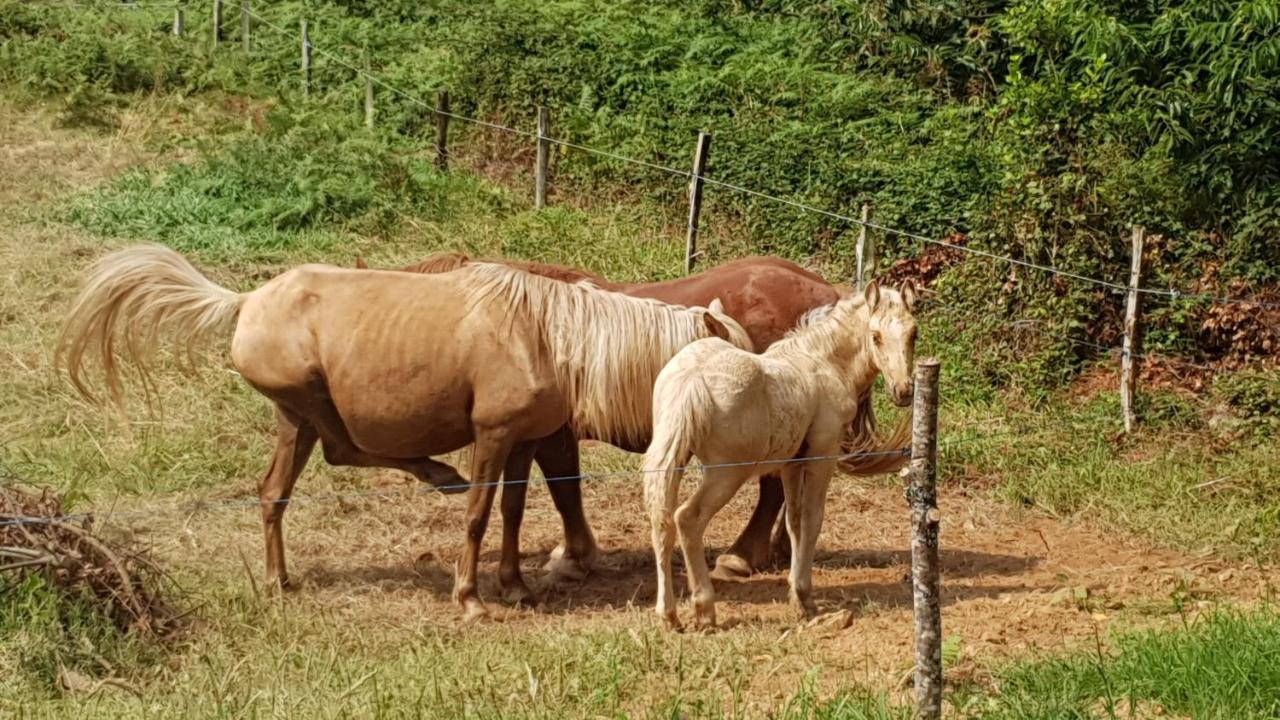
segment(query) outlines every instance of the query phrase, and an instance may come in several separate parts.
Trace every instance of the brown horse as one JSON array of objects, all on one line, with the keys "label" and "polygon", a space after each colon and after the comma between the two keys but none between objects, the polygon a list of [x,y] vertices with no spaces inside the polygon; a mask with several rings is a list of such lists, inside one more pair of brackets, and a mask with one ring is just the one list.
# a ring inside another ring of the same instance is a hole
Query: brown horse
[{"label": "brown horse", "polygon": [[[654,283],[617,283],[581,269],[526,261],[502,259],[475,260],[461,252],[442,252],[400,270],[415,273],[445,273],[474,262],[499,263],[563,282],[588,284],[627,295],[683,305],[704,305],[719,297],[726,313],[740,323],[750,337],[757,352],[762,352],[796,327],[807,312],[832,305],[850,290],[831,285],[817,275],[789,261],[774,257],[749,257],[714,267],[692,276]],[[733,545],[717,559],[717,574],[743,577],[785,558],[789,549],[788,537],[781,523],[773,537],[771,556],[770,536],[783,503],[783,487],[777,473],[760,477],[758,502],[748,523]],[[904,422],[890,438],[876,438],[874,414],[868,392],[845,442],[845,448],[905,447],[909,425]],[[540,446],[535,458],[547,478],[580,475],[577,445],[560,434]],[[566,513],[565,528],[589,527],[582,510],[580,490],[576,482],[556,482],[548,484],[558,511]],[[894,454],[841,462],[842,470],[859,476],[897,471],[905,462]],[[527,486],[524,482],[504,486],[503,505],[523,505]],[[552,570],[578,577],[583,570],[556,558]],[[644,452],[648,437],[640,445],[621,443],[609,438],[597,438],[634,452]],[[566,546],[595,547],[580,538],[566,537]],[[357,257],[356,268],[367,268],[363,260]]]},{"label": "brown horse", "polygon": [[[97,355],[114,398],[121,397],[117,351],[147,374],[145,362],[163,331],[191,348],[197,341],[234,326],[230,359],[245,380],[277,405],[278,435],[273,461],[259,488],[266,544],[267,580],[274,585],[287,585],[281,521],[294,484],[318,440],[330,464],[400,468],[444,490],[466,487],[456,470],[429,457],[473,446],[465,545],[454,592],[470,619],[486,612],[475,590],[478,559],[499,477],[526,471],[541,441],[566,428],[587,435],[636,441],[650,433],[652,382],[666,362],[691,340],[717,335],[749,350],[752,343],[738,323],[712,309],[688,309],[552,280],[502,266],[477,263],[454,272],[436,275],[347,270],[310,264],[283,273],[251,293],[237,293],[210,282],[177,252],[159,246],[142,246],[111,253],[96,263],[69,315],[58,349],[76,387],[89,396],[84,380],[86,356]],[[526,596],[529,591],[519,574],[517,536],[507,530],[500,576],[504,591]],[[589,528],[565,528],[569,536],[590,541]],[[586,553],[590,548],[570,547],[569,552]]]}]

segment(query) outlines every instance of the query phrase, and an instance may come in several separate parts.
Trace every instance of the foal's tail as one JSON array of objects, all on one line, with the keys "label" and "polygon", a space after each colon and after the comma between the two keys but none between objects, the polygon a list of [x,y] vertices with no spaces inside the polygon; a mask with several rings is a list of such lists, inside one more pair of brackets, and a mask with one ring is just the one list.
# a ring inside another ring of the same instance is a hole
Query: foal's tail
[{"label": "foal's tail", "polygon": [[654,388],[654,434],[642,462],[646,505],[653,520],[664,525],[671,522],[678,498],[678,490],[685,466],[692,456],[693,448],[706,430],[706,410],[712,406],[712,399],[702,378],[695,373],[677,373],[669,375],[661,374]]},{"label": "foal's tail", "polygon": [[[245,296],[211,282],[177,252],[157,245],[142,245],[105,255],[92,267],[66,321],[58,343],[57,358],[66,368],[73,384],[84,397],[94,399],[85,382],[86,355],[95,355],[102,368],[108,390],[117,404],[122,403],[119,356],[137,366],[145,383],[149,377],[147,360],[154,350],[162,330],[181,341],[190,357],[200,341],[233,327]],[[117,339],[124,340],[118,349]]]}]

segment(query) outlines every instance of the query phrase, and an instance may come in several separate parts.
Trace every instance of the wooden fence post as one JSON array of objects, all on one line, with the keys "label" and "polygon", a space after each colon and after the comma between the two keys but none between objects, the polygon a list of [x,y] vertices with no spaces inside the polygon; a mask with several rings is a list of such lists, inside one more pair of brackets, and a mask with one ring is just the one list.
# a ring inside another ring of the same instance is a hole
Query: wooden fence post
[{"label": "wooden fence post", "polygon": [[309,36],[309,27],[308,20],[304,18],[300,22],[301,48],[301,65],[303,80],[303,89],[304,95],[310,95],[312,87],[312,49]]},{"label": "wooden fence post", "polygon": [[870,203],[863,203],[861,213],[861,223],[856,248],[856,270],[855,285],[858,292],[863,290],[868,279],[874,274],[875,256],[874,241],[869,239],[867,225],[870,221]]},{"label": "wooden fence post", "polygon": [[547,108],[540,105],[537,110],[537,145],[535,175],[535,209],[543,209],[546,205],[546,190],[549,158],[550,154],[549,129],[549,112]]},{"label": "wooden fence post", "polygon": [[241,0],[241,30],[242,50],[248,52],[252,50],[251,35],[251,13],[250,4],[251,0]]},{"label": "wooden fence post", "polygon": [[1140,299],[1139,291],[1143,249],[1145,237],[1145,227],[1138,225],[1132,228],[1131,266],[1124,324],[1123,350],[1121,360],[1120,389],[1124,429],[1126,433],[1131,432],[1135,423],[1134,396],[1135,396],[1136,372],[1135,355],[1138,345]]},{"label": "wooden fence post", "polygon": [[367,50],[364,56],[363,72],[365,82],[364,93],[365,125],[367,129],[373,129],[375,121],[375,108],[374,85],[371,72],[371,64]]},{"label": "wooden fence post", "polygon": [[212,35],[212,42],[215,49],[218,46],[222,38],[223,4],[223,0],[213,0]]},{"label": "wooden fence post", "polygon": [[442,171],[446,171],[448,167],[448,153],[447,144],[448,128],[450,117],[450,102],[448,90],[442,90],[437,93],[436,111],[435,115],[436,135],[435,151],[436,155],[435,162],[437,168]]},{"label": "wooden fence post", "polygon": [[709,153],[711,138],[709,133],[700,131],[698,137],[694,155],[692,173],[688,190],[689,208],[686,242],[686,273],[692,273],[699,252],[697,246],[699,227],[699,219],[702,201],[704,182],[703,178]]},{"label": "wooden fence post", "polygon": [[184,32],[185,19],[184,14],[184,9],[180,7],[175,8],[172,32],[174,36],[181,37]]},{"label": "wooden fence post", "polygon": [[916,365],[911,460],[909,466],[907,496],[911,511],[911,527],[912,576],[916,643],[916,662],[914,678],[917,718],[936,720],[941,717],[942,689],[942,648],[940,598],[939,537],[940,516],[937,506],[936,480],[937,468],[937,424],[939,361],[933,358],[920,358]]}]

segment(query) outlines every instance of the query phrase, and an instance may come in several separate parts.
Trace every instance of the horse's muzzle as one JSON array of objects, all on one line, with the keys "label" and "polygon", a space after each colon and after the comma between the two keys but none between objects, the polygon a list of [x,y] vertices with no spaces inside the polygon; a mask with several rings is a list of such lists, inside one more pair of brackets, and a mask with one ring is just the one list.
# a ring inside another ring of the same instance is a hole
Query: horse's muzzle
[{"label": "horse's muzzle", "polygon": [[891,396],[895,405],[899,407],[907,407],[911,405],[914,397],[914,382],[898,384],[893,385]]}]

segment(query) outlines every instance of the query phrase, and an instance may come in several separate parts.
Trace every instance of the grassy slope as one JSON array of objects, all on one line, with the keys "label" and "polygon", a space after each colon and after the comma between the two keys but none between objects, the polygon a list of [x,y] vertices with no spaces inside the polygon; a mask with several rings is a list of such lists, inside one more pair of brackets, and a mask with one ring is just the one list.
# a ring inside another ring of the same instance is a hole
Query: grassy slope
[{"label": "grassy slope", "polygon": [[[75,273],[101,248],[143,239],[170,242],[189,252],[218,280],[245,288],[302,259],[346,263],[359,251],[378,264],[393,265],[441,247],[569,262],[625,278],[670,276],[680,272],[680,248],[663,230],[666,219],[646,208],[597,207],[532,214],[523,197],[460,173],[438,178],[421,161],[409,167],[431,191],[426,205],[401,203],[392,195],[346,218],[323,218],[283,231],[255,210],[289,199],[289,192],[263,193],[271,178],[306,175],[268,154],[258,162],[236,162],[213,137],[209,159],[185,149],[192,166],[169,170],[146,149],[176,149],[175,137],[198,134],[199,128],[154,122],[173,114],[202,128],[220,126],[198,100],[183,108],[160,99],[126,114],[123,131],[105,136],[50,131],[46,114],[26,119],[6,110],[15,147],[38,147],[44,172],[31,172],[25,155],[3,186],[5,228],[0,234],[5,280],[0,431],[5,439],[4,462],[26,480],[82,494],[81,506],[143,505],[246,488],[265,460],[270,427],[268,409],[229,375],[213,369],[193,378],[162,372],[163,416],[126,424],[72,398],[50,368],[49,348]],[[692,716],[719,716],[749,673],[720,657],[751,658],[775,652],[778,641],[770,629],[738,631],[727,646],[586,622],[567,623],[562,633],[534,637],[489,626],[468,641],[423,619],[402,619],[381,629],[350,625],[324,608],[265,604],[243,583],[203,574],[197,566],[179,578],[198,589],[208,627],[175,654],[117,642],[85,622],[55,621],[36,589],[7,606],[0,646],[0,704],[23,704],[34,715],[134,715],[146,704],[170,715],[300,714],[549,715],[664,714],[677,705]],[[1166,539],[1233,552],[1275,548],[1264,531],[1278,504],[1263,484],[1187,502],[1190,489],[1216,473],[1258,477],[1273,465],[1274,449],[1263,440],[1247,440],[1212,451],[1169,435],[1165,426],[1120,446],[1111,442],[1117,415],[1105,396],[1080,406],[1063,399],[1035,409],[1017,409],[1017,399],[981,391],[963,373],[965,347],[958,341],[924,348],[947,358],[948,399],[945,436],[967,441],[946,454],[948,482],[995,483],[997,491],[1062,512],[1085,510]],[[153,688],[141,702],[107,689],[88,701],[62,701],[47,683],[58,664],[94,668],[99,654],[117,671]],[[797,715],[875,713],[875,704],[855,699],[825,707],[812,695],[790,689],[775,697]],[[358,487],[360,474],[316,464],[308,473],[307,490],[315,494]],[[148,175],[130,175],[97,193],[82,190],[135,161],[159,169]],[[250,187],[232,203],[192,188]],[[454,678],[438,692],[423,678]],[[173,667],[150,664],[161,656],[173,659]],[[790,650],[803,662],[803,640]],[[588,467],[617,462],[596,457]]]}]

